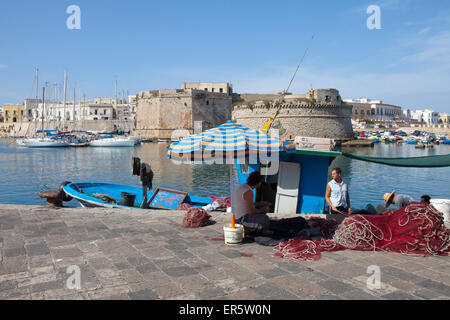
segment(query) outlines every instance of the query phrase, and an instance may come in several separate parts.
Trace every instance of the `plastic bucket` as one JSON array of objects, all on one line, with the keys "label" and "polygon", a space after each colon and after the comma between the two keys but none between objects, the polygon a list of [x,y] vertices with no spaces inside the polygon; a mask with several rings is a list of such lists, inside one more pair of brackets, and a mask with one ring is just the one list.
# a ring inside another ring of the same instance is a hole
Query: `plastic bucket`
[{"label": "plastic bucket", "polygon": [[450,200],[446,199],[431,199],[430,202],[437,210],[443,213],[445,222],[450,222]]},{"label": "plastic bucket", "polygon": [[133,207],[134,205],[135,200],[136,196],[137,195],[125,192],[121,192],[121,196],[120,205],[129,207]]},{"label": "plastic bucket", "polygon": [[244,238],[244,228],[243,226],[239,224],[235,224],[235,228],[231,228],[231,224],[227,224],[229,225],[224,226],[223,231],[224,229],[224,235],[225,243],[228,245],[241,244]]}]

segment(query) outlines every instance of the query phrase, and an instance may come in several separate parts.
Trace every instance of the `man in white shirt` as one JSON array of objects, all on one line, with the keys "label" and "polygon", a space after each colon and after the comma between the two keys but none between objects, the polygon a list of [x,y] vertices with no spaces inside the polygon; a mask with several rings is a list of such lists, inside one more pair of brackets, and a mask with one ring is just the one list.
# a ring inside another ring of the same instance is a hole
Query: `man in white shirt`
[{"label": "man in white shirt", "polygon": [[340,168],[334,168],[332,171],[332,179],[327,185],[325,198],[327,202],[331,209],[330,213],[335,214],[339,214],[346,213],[351,214],[352,212],[350,205],[350,200],[347,183],[342,180]]}]

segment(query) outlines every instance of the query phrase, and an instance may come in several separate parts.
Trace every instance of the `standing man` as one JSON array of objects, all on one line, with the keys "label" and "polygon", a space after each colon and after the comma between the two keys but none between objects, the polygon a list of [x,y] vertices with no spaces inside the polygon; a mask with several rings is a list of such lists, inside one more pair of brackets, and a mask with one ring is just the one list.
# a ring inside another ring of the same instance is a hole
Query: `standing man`
[{"label": "standing man", "polygon": [[332,179],[327,185],[325,198],[327,202],[331,209],[331,214],[347,213],[350,214],[352,213],[351,209],[347,183],[342,180],[340,168],[334,168],[332,171]]}]

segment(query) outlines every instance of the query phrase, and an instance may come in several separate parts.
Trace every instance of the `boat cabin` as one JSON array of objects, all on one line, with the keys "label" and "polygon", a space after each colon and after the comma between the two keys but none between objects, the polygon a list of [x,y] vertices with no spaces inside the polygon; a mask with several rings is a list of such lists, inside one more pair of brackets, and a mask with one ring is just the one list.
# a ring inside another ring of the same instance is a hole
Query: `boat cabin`
[{"label": "boat cabin", "polygon": [[[258,159],[254,165],[252,161],[236,159],[235,161],[239,184],[245,183],[250,173],[259,170],[265,178],[265,182],[259,189],[254,191],[254,195],[255,201],[270,201],[273,205],[272,209],[274,213],[290,213],[295,212],[301,214],[323,214],[326,202],[325,196],[329,167],[334,159],[342,154],[341,152],[331,151],[300,149],[297,148],[295,151],[289,152],[284,151],[279,153],[270,159]],[[279,156],[279,163],[278,170],[269,167],[276,165],[275,161]]]}]

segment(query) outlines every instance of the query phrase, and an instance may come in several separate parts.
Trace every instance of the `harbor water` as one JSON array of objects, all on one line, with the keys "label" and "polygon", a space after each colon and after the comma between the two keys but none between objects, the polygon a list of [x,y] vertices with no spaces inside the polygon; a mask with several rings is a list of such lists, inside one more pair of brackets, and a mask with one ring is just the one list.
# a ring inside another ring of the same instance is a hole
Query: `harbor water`
[{"label": "harbor water", "polygon": [[[175,164],[167,158],[167,143],[148,143],[132,148],[56,148],[30,149],[18,146],[13,139],[0,139],[0,203],[15,204],[45,205],[45,200],[38,197],[40,190],[57,189],[63,181],[80,182],[103,182],[139,186],[139,177],[132,176],[131,157],[137,157],[150,164],[154,173],[153,185],[187,192],[192,195],[207,196],[228,196],[230,192],[230,169],[228,165]],[[399,168],[340,157],[334,160],[329,169],[340,167],[344,178],[349,184],[351,203],[353,208],[363,208],[370,203],[375,206],[383,203],[383,194],[395,190],[401,194],[407,194],[419,201],[422,194],[427,194],[434,198],[450,199],[450,168]],[[342,151],[364,155],[387,157],[409,157],[433,155],[450,153],[450,145],[438,145],[431,149],[415,149],[413,145],[401,144],[402,145],[380,143],[371,148],[348,148]],[[77,201],[71,201],[67,205],[78,206]],[[236,174],[232,175],[232,183],[236,185]]]}]

